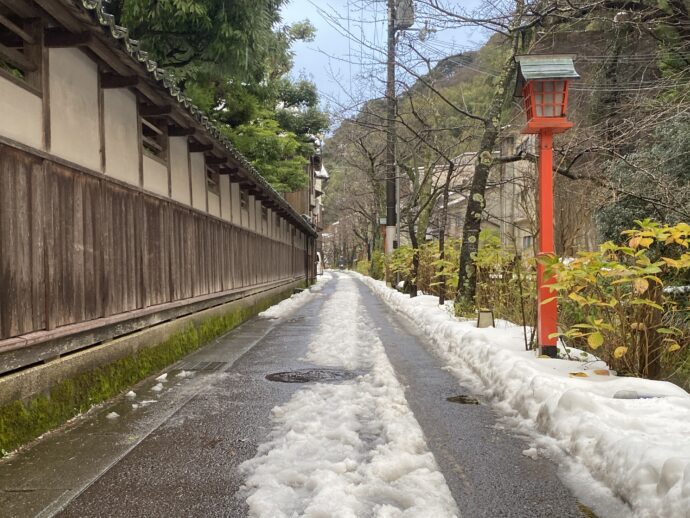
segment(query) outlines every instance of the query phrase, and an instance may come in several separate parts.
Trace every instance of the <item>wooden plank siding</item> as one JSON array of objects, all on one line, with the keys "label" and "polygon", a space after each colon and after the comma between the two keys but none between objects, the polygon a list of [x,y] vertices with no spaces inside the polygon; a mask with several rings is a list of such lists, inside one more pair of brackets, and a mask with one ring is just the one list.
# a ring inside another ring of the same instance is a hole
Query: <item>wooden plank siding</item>
[{"label": "wooden plank siding", "polygon": [[104,176],[87,174],[21,150],[0,144],[0,340],[163,304],[274,281],[304,277],[308,251],[294,245],[294,236],[287,242],[269,238],[174,202],[159,198],[110,180]]}]

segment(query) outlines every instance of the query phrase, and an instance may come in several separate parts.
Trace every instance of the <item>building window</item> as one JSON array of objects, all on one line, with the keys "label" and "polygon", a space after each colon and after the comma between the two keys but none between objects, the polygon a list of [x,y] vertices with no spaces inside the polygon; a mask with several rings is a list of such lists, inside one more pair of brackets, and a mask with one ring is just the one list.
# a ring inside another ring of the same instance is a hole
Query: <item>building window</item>
[{"label": "building window", "polygon": [[526,249],[531,249],[533,246],[533,236],[529,235],[523,236],[523,240],[522,238],[523,244],[523,250]]},{"label": "building window", "polygon": [[41,47],[39,43],[40,39],[41,25],[36,21],[24,20],[10,12],[2,13],[2,23],[0,23],[0,75],[19,85],[27,88],[40,95],[41,90],[41,68],[42,56]]},{"label": "building window", "polygon": [[142,142],[143,151],[145,155],[167,163],[168,134],[167,136],[167,121],[163,119],[158,120],[152,118],[140,117]]},{"label": "building window", "polygon": [[247,209],[248,207],[248,194],[246,191],[242,190],[240,192],[240,205],[241,209]]},{"label": "building window", "polygon": [[206,172],[207,186],[208,192],[218,195],[220,195],[220,186],[219,173],[211,168],[206,166]]},{"label": "building window", "polygon": [[261,209],[262,219],[267,221],[268,219],[268,209],[267,207],[262,205]]}]

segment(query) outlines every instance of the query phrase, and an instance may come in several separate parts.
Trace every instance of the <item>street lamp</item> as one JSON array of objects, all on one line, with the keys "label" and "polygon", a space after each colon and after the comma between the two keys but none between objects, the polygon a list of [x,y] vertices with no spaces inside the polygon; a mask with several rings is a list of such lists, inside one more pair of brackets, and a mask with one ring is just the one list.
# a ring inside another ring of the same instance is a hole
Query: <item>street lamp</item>
[{"label": "street lamp", "polygon": [[[539,156],[538,211],[539,236],[538,245],[538,256],[554,255],[553,206],[553,134],[565,132],[574,125],[566,119],[568,96],[568,80],[580,78],[573,65],[573,55],[523,55],[515,58],[518,63],[518,79],[515,91],[524,98],[527,123],[521,132],[527,134],[539,134],[540,147]],[[557,357],[557,339],[554,335],[557,331],[557,302],[547,285],[552,281],[544,278],[544,265],[537,261],[537,302],[538,306],[537,335],[540,354],[554,358]],[[554,299],[544,303],[549,297]]]}]

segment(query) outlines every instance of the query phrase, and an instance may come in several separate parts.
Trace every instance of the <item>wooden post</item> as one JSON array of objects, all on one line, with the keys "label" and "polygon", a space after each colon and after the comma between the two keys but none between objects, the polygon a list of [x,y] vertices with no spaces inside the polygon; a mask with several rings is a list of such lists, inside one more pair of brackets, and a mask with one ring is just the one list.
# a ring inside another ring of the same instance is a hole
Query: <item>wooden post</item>
[{"label": "wooden post", "polygon": [[[540,131],[539,176],[538,216],[539,226],[539,235],[538,258],[554,254],[553,201],[553,131],[549,127]],[[556,298],[546,304],[542,302],[553,296],[547,285],[552,282],[552,279],[545,279],[544,266],[539,260],[537,264],[538,340],[541,354],[554,358],[557,357],[557,339],[553,334],[557,333],[557,303]]]}]

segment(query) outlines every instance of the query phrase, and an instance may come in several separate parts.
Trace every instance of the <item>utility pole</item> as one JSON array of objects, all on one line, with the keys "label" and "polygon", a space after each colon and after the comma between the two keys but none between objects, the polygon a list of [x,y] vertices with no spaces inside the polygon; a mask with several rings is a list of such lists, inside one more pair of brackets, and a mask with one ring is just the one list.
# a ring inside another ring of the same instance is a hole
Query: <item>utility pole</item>
[{"label": "utility pole", "polygon": [[397,140],[396,127],[397,105],[395,86],[396,34],[398,30],[403,31],[411,28],[414,22],[414,5],[412,0],[387,0],[388,14],[387,63],[387,85],[386,89],[387,107],[387,138],[386,161],[386,223],[385,252],[387,256],[399,245],[400,235],[398,218],[399,204],[399,191],[396,154],[396,144]]},{"label": "utility pole", "polygon": [[397,226],[396,201],[397,182],[395,157],[396,137],[396,127],[395,123],[397,102],[395,93],[396,25],[396,0],[387,0],[388,12],[387,64],[387,85],[386,89],[387,107],[387,138],[386,161],[386,221],[385,254],[388,255],[393,252]]}]

